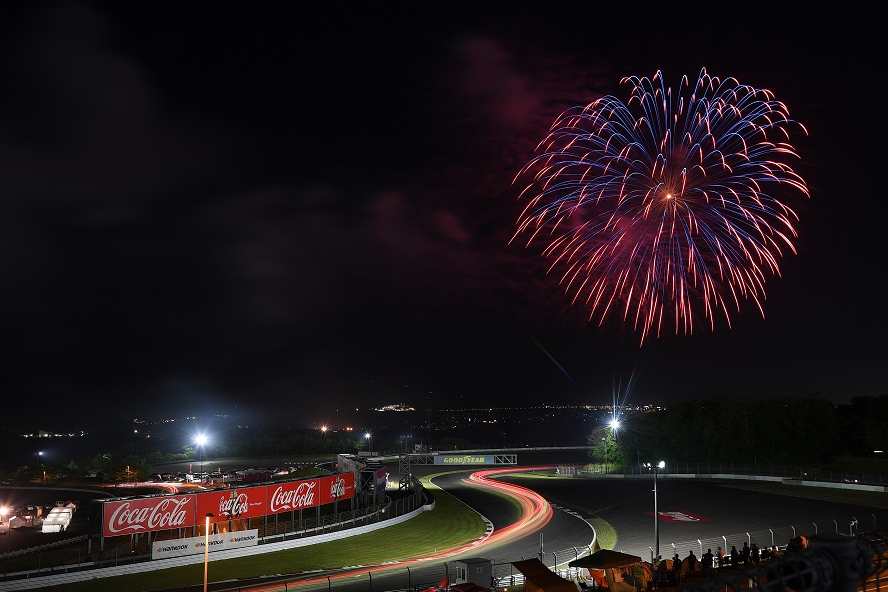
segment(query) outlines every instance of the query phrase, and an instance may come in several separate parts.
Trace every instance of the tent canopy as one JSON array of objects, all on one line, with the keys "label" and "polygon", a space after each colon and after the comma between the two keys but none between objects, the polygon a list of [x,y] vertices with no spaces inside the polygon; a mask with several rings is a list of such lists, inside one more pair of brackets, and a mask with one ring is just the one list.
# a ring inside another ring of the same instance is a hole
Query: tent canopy
[{"label": "tent canopy", "polygon": [[513,566],[519,570],[524,576],[525,580],[525,584],[524,588],[525,592],[579,592],[579,587],[571,580],[566,579],[559,576],[548,568],[537,558],[512,562]]},{"label": "tent canopy", "polygon": [[592,569],[602,569],[628,566],[638,563],[642,561],[640,557],[616,551],[606,549],[602,549],[594,553],[569,562],[569,567],[576,567]]}]

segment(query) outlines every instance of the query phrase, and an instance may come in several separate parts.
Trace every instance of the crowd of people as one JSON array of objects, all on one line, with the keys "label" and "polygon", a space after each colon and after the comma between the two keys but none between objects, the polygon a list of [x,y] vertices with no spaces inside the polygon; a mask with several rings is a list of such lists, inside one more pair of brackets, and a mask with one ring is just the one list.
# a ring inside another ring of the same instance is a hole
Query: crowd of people
[{"label": "crowd of people", "polygon": [[784,552],[798,552],[807,547],[807,539],[802,535],[791,540],[783,552],[776,546],[759,547],[756,542],[744,543],[739,550],[734,544],[727,553],[720,545],[714,553],[710,547],[699,560],[692,549],[683,560],[676,552],[671,560],[661,563],[661,574],[665,575],[671,582],[679,583],[686,578],[693,578],[701,574],[704,578],[712,577],[719,571],[744,569],[754,567],[767,560],[780,557]]},{"label": "crowd of people", "polygon": [[683,560],[677,552],[671,559],[660,560],[658,573],[654,571],[650,563],[643,562],[610,569],[588,570],[591,577],[590,585],[584,586],[583,589],[607,589],[611,592],[640,592],[667,586],[679,586],[683,580],[699,577],[710,578],[727,571],[753,568],[763,562],[781,557],[786,553],[800,552],[807,548],[808,542],[806,537],[800,536],[790,540],[783,551],[777,546],[760,547],[754,542],[744,542],[739,550],[735,545],[728,552],[719,546],[714,553],[710,547],[699,559],[692,549]]}]

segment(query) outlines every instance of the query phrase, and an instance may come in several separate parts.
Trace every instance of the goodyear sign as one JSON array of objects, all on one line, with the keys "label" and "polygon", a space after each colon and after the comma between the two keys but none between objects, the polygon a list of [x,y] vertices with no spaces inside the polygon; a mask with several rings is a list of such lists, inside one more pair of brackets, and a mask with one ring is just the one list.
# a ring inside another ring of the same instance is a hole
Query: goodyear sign
[{"label": "goodyear sign", "polygon": [[462,466],[469,465],[483,465],[494,464],[494,455],[483,455],[467,454],[465,455],[438,455],[434,457],[434,465],[441,465]]}]

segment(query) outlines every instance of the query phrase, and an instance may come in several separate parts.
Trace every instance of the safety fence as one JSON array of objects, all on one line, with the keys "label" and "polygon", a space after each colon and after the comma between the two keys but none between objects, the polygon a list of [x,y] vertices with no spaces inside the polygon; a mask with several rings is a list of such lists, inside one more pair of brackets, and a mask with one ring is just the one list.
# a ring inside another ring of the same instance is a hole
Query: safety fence
[{"label": "safety fence", "polygon": [[[103,546],[98,545],[94,536],[91,542],[86,534],[50,544],[0,554],[0,583],[22,579],[30,579],[53,575],[152,562],[160,563],[168,560],[152,560],[148,537],[125,536],[108,538]],[[427,504],[429,500],[422,486],[417,481],[409,494],[395,498],[386,495],[368,496],[366,507],[304,519],[290,520],[277,516],[258,527],[259,534],[258,549],[254,548],[254,552],[260,552],[263,545],[300,539],[321,538],[332,533],[354,529],[400,518]]]},{"label": "safety fence", "polygon": [[884,531],[860,534],[852,537],[829,533],[812,537],[803,551],[784,554],[779,560],[770,560],[743,571],[719,573],[714,577],[685,586],[689,592],[732,592],[738,590],[757,590],[763,592],[854,592],[860,590],[868,592],[881,590],[888,586],[888,542]]},{"label": "safety fence", "polygon": [[[728,558],[732,547],[739,549],[755,545],[762,549],[769,547],[773,550],[773,557],[777,559],[786,556],[792,541],[802,539],[807,541],[816,540],[841,541],[858,538],[885,553],[885,540],[874,527],[871,531],[856,530],[852,524],[847,531],[827,530],[812,522],[804,528],[788,527],[754,531],[677,543],[671,542],[660,546],[660,557],[687,556],[692,550],[699,559],[707,551],[711,550],[715,554],[719,548],[723,548]],[[536,556],[554,572],[564,578],[582,583],[586,581],[584,570],[569,566],[570,562],[577,561],[582,557],[594,553],[590,546],[565,549],[555,552],[543,552]],[[494,578],[498,586],[505,587],[524,584],[523,575],[514,568],[511,563],[494,564]],[[623,553],[640,557],[644,561],[653,563],[654,550],[648,547],[641,549],[618,549]],[[725,568],[729,567],[727,562],[715,567]],[[836,527],[836,523],[829,523],[828,528]],[[742,562],[741,567],[750,567]]]},{"label": "safety fence", "polygon": [[[632,582],[624,579],[625,591],[659,589],[686,590],[690,592],[733,592],[741,590],[754,590],[764,592],[873,592],[888,588],[888,546],[884,532],[868,532],[852,536],[830,533],[811,536],[807,547],[797,552],[784,551],[779,555],[746,569],[715,569],[705,578],[702,573],[681,582],[668,581],[664,574],[653,573],[651,580]],[[346,589],[350,592],[448,592],[452,590],[465,590],[454,562],[444,562],[423,567],[394,567],[386,571],[384,583],[369,570],[363,579],[360,574],[351,573],[346,586],[328,578],[327,583],[329,592],[340,592]],[[599,585],[588,576],[588,570],[568,566],[572,562],[593,552],[589,547],[580,547],[544,554],[538,557],[557,575],[576,584],[577,591],[597,589]],[[475,578],[474,583],[497,592],[507,592],[511,589],[525,588],[525,576],[510,563],[492,563],[492,582],[483,582]],[[289,578],[276,582],[262,581],[262,592],[289,592],[304,584],[298,579]],[[245,583],[238,589],[246,591],[251,587]]]},{"label": "safety fence", "polygon": [[[801,525],[793,525],[772,529],[760,530],[680,542],[662,541],[659,549],[661,557],[686,556],[693,550],[697,557],[702,557],[705,550],[710,550],[715,554],[720,547],[728,554],[733,546],[740,550],[744,544],[750,547],[754,544],[761,549],[769,547],[783,551],[791,540],[800,536],[813,537],[823,534],[835,534],[854,536],[865,529],[858,528],[857,519],[848,522],[831,520],[827,523],[811,521]],[[651,547],[618,549],[623,552],[640,556],[646,560],[653,561],[655,550]],[[872,525],[869,530],[876,530],[876,517],[872,515]]]},{"label": "safety fence", "polygon": [[[888,486],[888,475],[877,473],[862,473],[789,465],[761,465],[757,464],[677,461],[665,463],[665,468],[659,471],[660,477],[672,474],[719,475],[770,477],[787,480],[812,481],[865,485]],[[563,470],[579,475],[646,475],[651,474],[651,469],[641,463],[618,466],[598,463],[583,465],[565,465]]]},{"label": "safety fence", "polygon": [[[811,523],[680,542],[663,542],[660,546],[660,555],[683,554],[692,549],[702,554],[705,549],[740,547],[745,543],[780,548],[781,555],[749,570],[734,572],[719,572],[716,578],[702,582],[687,582],[707,591],[722,590],[760,589],[764,591],[791,590],[795,592],[848,592],[851,580],[854,586],[869,591],[885,584],[886,537],[877,530],[873,515],[872,530],[855,520],[848,522]],[[0,582],[151,561],[148,547],[132,547],[130,537],[119,537],[121,545],[106,547],[99,556],[88,556],[85,537],[80,537],[70,545],[38,548],[15,554],[0,555],[0,563],[3,567]],[[299,522],[280,521],[269,524],[262,530],[260,545],[368,525],[406,515],[428,502],[420,486],[411,494],[395,500],[384,497],[362,509]],[[422,566],[386,569],[384,588],[374,577],[372,569],[367,571],[365,592],[415,592],[446,588],[456,580],[452,565],[443,561]],[[570,567],[569,563],[593,552],[590,546],[540,553],[537,557],[560,576],[575,581],[580,588],[591,585],[580,569]],[[525,579],[510,562],[493,564],[491,587],[502,589],[522,585]],[[289,590],[300,585],[300,579],[290,576],[275,584],[267,579],[263,580],[263,590]],[[812,543],[805,553],[791,554],[785,552],[787,542],[801,535],[806,536]],[[653,556],[653,548],[619,550],[647,559]],[[348,592],[362,587],[360,577],[350,578]],[[328,590],[341,587],[332,580],[328,580]],[[249,589],[249,582],[243,582],[241,589]]]}]

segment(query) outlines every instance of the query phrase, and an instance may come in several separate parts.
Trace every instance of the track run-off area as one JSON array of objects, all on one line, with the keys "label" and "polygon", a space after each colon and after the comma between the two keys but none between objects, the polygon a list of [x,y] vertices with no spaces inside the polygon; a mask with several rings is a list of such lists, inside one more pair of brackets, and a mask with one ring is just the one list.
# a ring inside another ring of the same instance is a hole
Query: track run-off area
[{"label": "track run-off area", "polygon": [[[468,506],[485,526],[481,536],[449,548],[417,545],[416,554],[407,559],[395,559],[306,572],[282,562],[277,572],[220,581],[212,575],[225,560],[209,555],[209,590],[250,590],[267,592],[297,588],[307,591],[366,592],[433,587],[449,575],[448,561],[484,557],[499,565],[539,556],[550,566],[557,553],[572,549],[579,555],[589,551],[597,536],[589,523],[604,524],[615,533],[605,546],[644,557],[654,544],[653,479],[626,479],[615,476],[585,478],[557,475],[552,464],[537,465],[435,472],[441,467],[416,467],[418,476],[434,496],[447,495]],[[699,545],[714,541],[740,541],[759,536],[787,538],[789,533],[848,532],[850,523],[863,530],[888,524],[886,496],[766,483],[690,478],[686,476],[659,475],[660,550],[662,556],[687,555],[689,544],[699,556]],[[112,590],[116,577],[105,578],[95,571],[85,571],[81,589],[75,583],[60,590]],[[170,587],[151,586],[152,572],[166,569],[161,560],[130,565],[135,571],[144,571],[145,590],[162,590]],[[54,576],[31,578],[30,585],[18,587],[19,581],[0,582],[0,590],[35,589],[53,585]],[[392,537],[406,536],[422,521],[412,520],[381,528],[379,532]],[[362,536],[343,531],[343,545],[361,545]],[[192,580],[182,590],[202,590],[202,583]],[[250,548],[250,554],[261,554],[265,545]],[[299,544],[310,553],[312,549],[303,538]],[[760,546],[771,544],[767,539],[755,540]],[[788,540],[776,540],[782,546]]]}]

